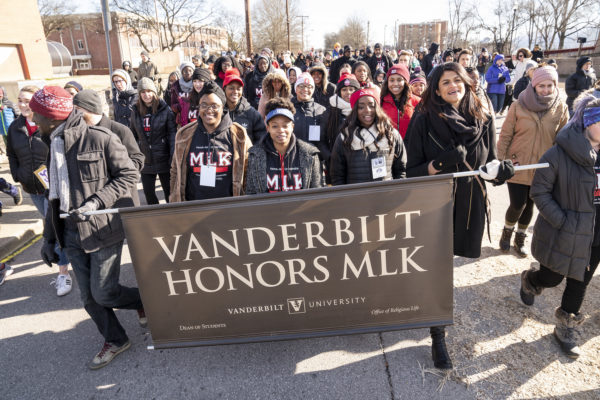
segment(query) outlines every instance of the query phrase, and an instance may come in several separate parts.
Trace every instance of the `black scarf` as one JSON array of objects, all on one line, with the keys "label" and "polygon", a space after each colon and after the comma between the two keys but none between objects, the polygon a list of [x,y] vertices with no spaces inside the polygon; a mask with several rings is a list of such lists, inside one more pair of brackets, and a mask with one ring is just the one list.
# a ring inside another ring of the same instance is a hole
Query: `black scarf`
[{"label": "black scarf", "polygon": [[483,131],[483,122],[476,119],[470,115],[463,115],[454,107],[446,103],[440,108],[441,113],[430,112],[429,115],[432,126],[435,131],[438,138],[442,140],[447,149],[453,148],[459,144],[464,145],[468,150],[478,144],[481,139]]}]

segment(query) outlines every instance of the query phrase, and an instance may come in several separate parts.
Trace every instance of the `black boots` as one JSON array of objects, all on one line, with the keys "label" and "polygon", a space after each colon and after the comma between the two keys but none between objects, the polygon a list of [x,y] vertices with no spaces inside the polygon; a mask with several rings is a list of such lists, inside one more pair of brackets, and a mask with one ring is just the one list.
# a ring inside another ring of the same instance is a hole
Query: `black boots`
[{"label": "black boots", "polygon": [[527,236],[526,233],[517,231],[515,235],[514,243],[514,247],[516,252],[519,257],[524,258],[528,256],[529,252],[525,246],[525,240]]},{"label": "black boots", "polygon": [[521,282],[520,297],[524,304],[530,306],[534,304],[534,300],[535,296],[539,295],[543,292],[543,287],[539,287],[532,284],[530,278],[530,274],[536,270],[531,269],[522,272],[521,277]]},{"label": "black boots", "polygon": [[504,227],[503,230],[501,238],[499,243],[500,249],[503,252],[507,253],[510,249],[510,241],[514,230],[514,226],[513,228],[508,228]]},{"label": "black boots", "polygon": [[430,332],[432,340],[432,358],[434,362],[434,367],[441,369],[452,369],[453,365],[447,350],[445,342],[445,327],[431,327]]}]

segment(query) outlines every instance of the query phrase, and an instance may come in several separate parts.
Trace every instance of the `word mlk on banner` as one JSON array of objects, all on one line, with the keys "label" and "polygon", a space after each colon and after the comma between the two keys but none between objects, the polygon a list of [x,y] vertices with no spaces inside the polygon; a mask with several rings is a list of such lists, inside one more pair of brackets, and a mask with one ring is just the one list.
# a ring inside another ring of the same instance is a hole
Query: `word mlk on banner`
[{"label": "word mlk on banner", "polygon": [[288,339],[306,337],[371,332],[452,324],[453,311],[452,234],[452,176],[444,178],[417,178],[293,192],[152,206],[120,210],[130,251],[155,348],[175,347]]}]

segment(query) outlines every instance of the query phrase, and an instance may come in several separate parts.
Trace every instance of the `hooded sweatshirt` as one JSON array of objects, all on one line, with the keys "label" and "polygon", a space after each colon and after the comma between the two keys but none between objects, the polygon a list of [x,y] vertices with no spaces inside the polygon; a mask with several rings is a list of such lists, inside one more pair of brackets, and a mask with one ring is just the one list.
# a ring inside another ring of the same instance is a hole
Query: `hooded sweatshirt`
[{"label": "hooded sweatshirt", "polygon": [[[312,76],[313,71],[319,71],[323,74],[323,79],[321,84],[318,88],[315,83],[315,89],[313,95],[315,102],[327,108],[329,103],[329,99],[335,92],[336,86],[332,83],[328,81],[328,76],[327,69],[322,65],[317,65],[311,68],[310,72]],[[324,90],[323,85],[326,85]]]},{"label": "hooded sweatshirt", "polygon": [[582,69],[584,65],[592,59],[588,56],[582,56],[577,61],[577,68],[575,73],[568,77],[565,83],[565,89],[567,96],[567,100],[566,102],[570,112],[572,112],[573,104],[574,100],[584,91],[590,88],[595,84],[596,78],[595,74],[590,71],[587,72]]},{"label": "hooded sweatshirt", "polygon": [[236,122],[246,129],[248,135],[253,143],[258,143],[262,137],[266,135],[266,127],[263,119],[256,109],[253,108],[243,96],[233,110],[229,110],[229,115],[233,123]]},{"label": "hooded sweatshirt", "polygon": [[[207,133],[201,119],[198,120],[197,129],[192,139],[186,159],[189,167],[187,173],[187,179],[185,191],[185,197],[187,201],[194,200],[208,199],[233,196],[232,181],[232,165],[234,149],[230,132],[230,128],[233,124],[229,116],[226,112],[222,118],[221,122],[215,131],[211,134]],[[206,165],[211,165],[216,167],[216,175],[214,187],[200,185],[201,174],[202,168]]]},{"label": "hooded sweatshirt", "polygon": [[[271,63],[269,57],[263,56],[259,56],[256,61],[254,70],[246,76],[244,83],[244,89],[243,94],[250,104],[250,105],[256,109],[258,109],[258,105],[261,97],[262,97],[262,82],[266,75],[272,72],[274,72],[274,68]],[[258,67],[259,61],[262,59],[266,59],[268,68],[265,72],[261,72]]]},{"label": "hooded sweatshirt", "polygon": [[485,78],[488,84],[487,89],[488,94],[506,94],[506,83],[510,82],[510,72],[508,68],[504,65],[499,66],[496,64],[498,60],[504,60],[504,55],[498,54],[494,59],[493,63],[490,67],[486,73]]}]

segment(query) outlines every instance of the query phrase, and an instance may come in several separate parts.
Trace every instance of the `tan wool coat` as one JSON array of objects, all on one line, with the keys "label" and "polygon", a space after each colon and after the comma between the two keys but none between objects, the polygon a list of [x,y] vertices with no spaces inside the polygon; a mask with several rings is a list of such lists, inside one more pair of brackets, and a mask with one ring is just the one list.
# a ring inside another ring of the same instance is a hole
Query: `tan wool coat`
[{"label": "tan wool coat", "polygon": [[[525,165],[538,163],[543,154],[554,144],[556,135],[567,122],[569,117],[567,105],[560,99],[541,117],[535,112],[529,111],[518,100],[512,103],[503,124],[497,146],[499,160],[512,160],[513,164]],[[517,171],[508,182],[530,186],[532,181],[535,170]]]}]

